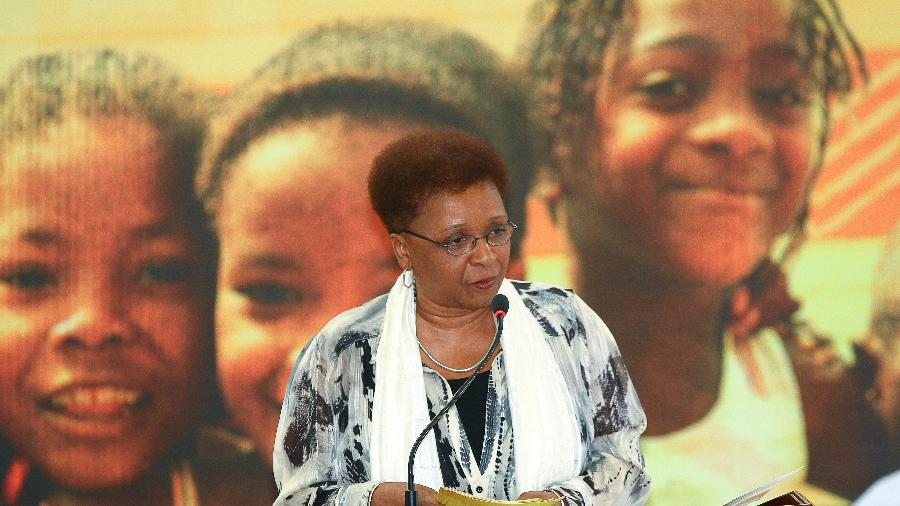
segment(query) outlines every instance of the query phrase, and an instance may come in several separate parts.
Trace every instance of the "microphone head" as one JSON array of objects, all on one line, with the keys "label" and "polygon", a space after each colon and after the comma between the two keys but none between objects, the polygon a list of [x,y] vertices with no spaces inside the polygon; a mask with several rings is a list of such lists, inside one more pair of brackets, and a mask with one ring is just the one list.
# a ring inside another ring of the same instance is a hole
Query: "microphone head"
[{"label": "microphone head", "polygon": [[509,309],[509,300],[505,295],[501,294],[497,294],[492,300],[492,310],[496,318],[497,317],[505,317]]}]

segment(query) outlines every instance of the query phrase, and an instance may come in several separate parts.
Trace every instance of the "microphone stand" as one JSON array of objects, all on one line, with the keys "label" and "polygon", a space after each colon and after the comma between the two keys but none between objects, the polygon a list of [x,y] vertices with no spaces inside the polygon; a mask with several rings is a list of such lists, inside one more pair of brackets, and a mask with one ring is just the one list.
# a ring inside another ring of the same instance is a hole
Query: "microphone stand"
[{"label": "microphone stand", "polygon": [[457,401],[475,379],[478,374],[490,358],[499,342],[503,327],[503,320],[506,313],[506,309],[498,309],[495,313],[497,320],[497,331],[487,352],[481,360],[473,373],[425,427],[416,440],[411,449],[408,464],[408,486],[405,496],[405,506],[418,506],[417,495],[414,480],[414,461],[417,450],[424,439],[439,421]]}]

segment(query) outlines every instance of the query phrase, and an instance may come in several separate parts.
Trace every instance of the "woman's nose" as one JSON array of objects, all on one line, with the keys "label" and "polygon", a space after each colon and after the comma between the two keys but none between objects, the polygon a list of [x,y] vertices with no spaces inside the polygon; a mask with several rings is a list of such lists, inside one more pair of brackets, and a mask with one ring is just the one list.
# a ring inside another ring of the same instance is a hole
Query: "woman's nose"
[{"label": "woman's nose", "polygon": [[689,129],[688,136],[692,143],[707,154],[725,156],[736,159],[742,159],[771,153],[774,147],[773,129],[754,107],[750,98],[738,93],[719,93],[719,96],[710,96],[698,112],[698,121]]},{"label": "woman's nose", "polygon": [[475,263],[483,263],[488,261],[492,261],[496,259],[496,255],[492,248],[495,248],[488,243],[486,238],[478,238],[476,241],[470,254],[471,260]]}]

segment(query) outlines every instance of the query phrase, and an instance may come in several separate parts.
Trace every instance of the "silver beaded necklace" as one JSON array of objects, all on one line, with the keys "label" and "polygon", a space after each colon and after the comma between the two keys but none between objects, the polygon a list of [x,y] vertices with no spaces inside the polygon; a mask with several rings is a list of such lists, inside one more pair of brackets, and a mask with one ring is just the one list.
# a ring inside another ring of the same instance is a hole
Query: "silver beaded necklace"
[{"label": "silver beaded necklace", "polygon": [[472,371],[476,369],[483,359],[483,357],[480,359],[473,365],[469,367],[460,369],[451,367],[444,364],[439,361],[423,346],[421,342],[417,338],[418,345],[419,347],[431,361],[440,367],[446,370],[457,373],[464,373]]}]

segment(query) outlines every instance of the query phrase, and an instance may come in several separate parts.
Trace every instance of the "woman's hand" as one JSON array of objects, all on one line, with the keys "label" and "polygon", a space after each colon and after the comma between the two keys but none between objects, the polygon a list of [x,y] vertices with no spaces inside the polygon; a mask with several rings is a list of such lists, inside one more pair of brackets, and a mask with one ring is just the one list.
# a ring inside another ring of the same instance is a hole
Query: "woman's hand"
[{"label": "woman's hand", "polygon": [[[405,495],[407,488],[407,483],[391,482],[387,482],[379,485],[374,489],[370,502],[370,506],[393,506],[405,504]],[[436,491],[428,487],[420,485],[416,485],[418,504],[421,506],[438,506]]]},{"label": "woman's hand", "polygon": [[521,494],[518,498],[518,500],[534,499],[538,499],[551,500],[560,499],[560,504],[565,505],[566,503],[564,498],[560,498],[560,496],[553,492],[549,491],[529,491]]}]

